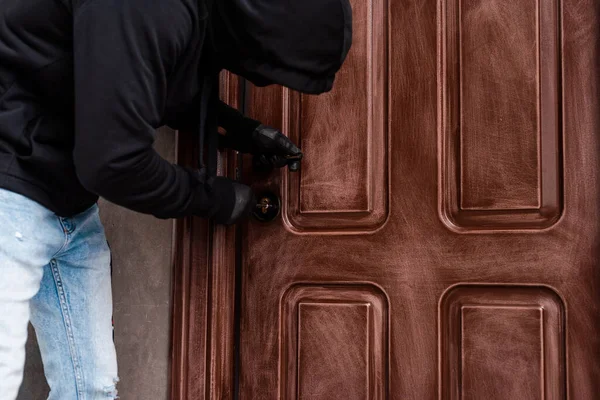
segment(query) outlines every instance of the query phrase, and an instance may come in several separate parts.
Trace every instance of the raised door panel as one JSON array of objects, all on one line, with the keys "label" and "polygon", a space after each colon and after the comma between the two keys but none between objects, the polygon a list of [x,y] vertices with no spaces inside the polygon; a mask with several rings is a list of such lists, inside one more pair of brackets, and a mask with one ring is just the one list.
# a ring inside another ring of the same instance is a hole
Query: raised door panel
[{"label": "raised door panel", "polygon": [[451,228],[460,230],[503,229],[540,229],[549,227],[559,219],[562,210],[561,109],[561,8],[558,0],[521,1],[479,0],[441,0],[438,38],[440,49],[438,64],[440,99],[440,135],[443,156],[439,167],[442,185],[441,213]]},{"label": "raised door panel", "polygon": [[380,289],[371,285],[353,285],[339,284],[317,285],[309,283],[299,283],[288,289],[282,298],[281,307],[281,347],[280,351],[281,379],[280,397],[287,399],[308,399],[321,398],[347,400],[380,399],[386,396],[388,382],[386,371],[389,359],[387,353],[389,337],[388,324],[389,313],[387,298]]},{"label": "raised door panel", "polygon": [[[286,175],[282,183],[283,191],[283,217],[289,230],[299,233],[346,233],[371,232],[381,228],[388,218],[388,123],[387,94],[388,90],[387,45],[387,0],[368,0],[354,3],[354,30],[353,47],[342,70],[337,76],[336,87],[344,89],[318,96],[303,95],[286,89],[268,89],[273,97],[268,101],[278,113],[278,123],[303,150],[306,156],[300,173]],[[265,102],[264,93],[260,93],[254,101]]]},{"label": "raised door panel", "polygon": [[480,285],[459,285],[448,290],[440,303],[440,344],[441,394],[444,399],[495,399],[522,398],[543,400],[548,399],[563,399],[566,392],[565,369],[565,306],[562,300],[551,288],[536,286]]}]

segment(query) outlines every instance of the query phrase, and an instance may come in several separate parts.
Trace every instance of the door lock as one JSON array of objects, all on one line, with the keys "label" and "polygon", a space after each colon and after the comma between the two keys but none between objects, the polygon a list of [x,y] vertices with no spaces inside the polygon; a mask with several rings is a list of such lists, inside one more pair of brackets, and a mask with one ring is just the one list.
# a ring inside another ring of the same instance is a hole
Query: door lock
[{"label": "door lock", "polygon": [[281,206],[281,202],[278,196],[271,192],[266,192],[259,195],[259,200],[254,209],[253,214],[256,219],[262,222],[268,222],[272,221],[277,218],[280,212]]}]

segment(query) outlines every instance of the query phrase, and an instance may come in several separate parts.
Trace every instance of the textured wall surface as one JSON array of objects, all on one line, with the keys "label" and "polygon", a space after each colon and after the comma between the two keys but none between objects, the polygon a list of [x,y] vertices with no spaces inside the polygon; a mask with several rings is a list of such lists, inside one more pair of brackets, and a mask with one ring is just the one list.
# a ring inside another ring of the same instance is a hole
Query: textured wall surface
[{"label": "textured wall surface", "polygon": [[[128,400],[158,400],[167,399],[170,334],[171,282],[171,255],[172,221],[162,221],[149,216],[138,214],[101,200],[101,214],[113,254],[113,284],[115,339],[119,361],[119,373],[121,381],[119,388],[121,398]],[[43,373],[43,369],[33,331],[30,332],[24,381],[18,400],[46,400],[48,390]],[[167,159],[173,161],[175,153],[175,133],[166,129],[160,129],[155,148]]]}]

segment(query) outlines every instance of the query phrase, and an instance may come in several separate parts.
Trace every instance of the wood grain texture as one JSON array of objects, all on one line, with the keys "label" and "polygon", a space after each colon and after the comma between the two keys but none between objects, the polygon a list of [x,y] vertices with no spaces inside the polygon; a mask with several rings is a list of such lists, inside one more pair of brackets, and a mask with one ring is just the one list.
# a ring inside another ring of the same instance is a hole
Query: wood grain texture
[{"label": "wood grain texture", "polygon": [[[173,310],[171,382],[171,400],[212,399],[234,399],[234,329],[236,265],[235,230],[231,227],[215,226],[200,218],[186,218],[176,222],[174,245]],[[178,160],[179,164],[193,167],[197,166],[198,150],[196,133],[183,131],[180,135]],[[235,107],[239,105],[238,78],[230,74],[223,74],[221,81],[222,99]],[[235,178],[236,156],[224,153],[219,156],[218,174]]]},{"label": "wood grain texture", "polygon": [[449,289],[440,303],[439,315],[440,323],[440,396],[445,399],[501,399],[512,398],[541,399],[564,399],[566,391],[565,370],[565,307],[563,301],[553,290],[546,287],[495,285],[460,285]]},{"label": "wood grain texture", "polygon": [[[600,366],[596,360],[600,350],[600,273],[600,135],[600,4],[595,0],[539,0],[540,20],[547,20],[552,12],[560,22],[542,26],[560,30],[558,41],[547,41],[543,28],[540,32],[540,59],[553,60],[552,51],[557,51],[558,67],[550,61],[535,72],[527,61],[521,69],[506,71],[494,85],[465,77],[469,94],[484,90],[502,100],[500,109],[514,113],[507,124],[533,136],[524,137],[525,145],[509,150],[480,144],[481,136],[467,147],[484,153],[463,160],[475,172],[486,159],[500,161],[499,174],[520,174],[506,159],[518,154],[518,164],[527,169],[523,182],[531,188],[505,196],[494,185],[507,184],[508,191],[520,184],[515,179],[491,174],[470,178],[468,185],[481,185],[480,195],[471,190],[469,205],[483,205],[484,210],[459,210],[460,171],[444,176],[450,158],[459,166],[460,152],[446,157],[445,138],[460,133],[458,124],[448,131],[440,128],[447,120],[440,76],[442,47],[440,31],[455,32],[453,27],[442,28],[445,21],[459,21],[443,14],[444,6],[452,3],[440,0],[390,0],[385,7],[373,11],[375,20],[388,20],[388,89],[389,219],[376,231],[336,230],[324,220],[320,228],[303,232],[290,230],[286,220],[265,224],[253,220],[244,226],[243,240],[240,333],[240,399],[287,399],[280,391],[287,381],[280,368],[284,335],[281,325],[283,296],[290,287],[306,281],[314,285],[369,283],[380,287],[389,300],[388,399],[455,399],[442,383],[439,365],[448,361],[440,350],[439,303],[449,288],[458,285],[506,285],[517,292],[500,296],[504,305],[514,296],[528,296],[528,286],[549,287],[564,301],[564,342],[544,339],[545,350],[559,361],[540,365],[534,351],[541,337],[532,334],[540,319],[529,313],[501,313],[496,320],[486,313],[469,316],[472,323],[465,339],[472,349],[465,368],[470,374],[471,393],[523,400],[541,395],[536,391],[540,371],[559,378],[545,380],[545,398],[595,400],[600,392]],[[503,17],[513,32],[525,36],[516,50],[497,43],[508,31],[485,40],[470,39],[481,46],[472,62],[479,66],[486,54],[532,54],[525,46],[535,46],[535,35],[528,26],[535,1],[463,2],[491,23]],[[284,112],[278,88],[251,89],[251,115],[281,128]],[[244,174],[257,190],[266,189],[287,195],[286,173],[257,176],[247,167]],[[453,196],[457,213],[479,213],[472,219],[451,224],[439,211],[449,198],[447,190],[450,182],[458,190]],[[537,73],[540,77],[540,104],[532,106],[529,98],[535,83],[511,92],[505,85],[524,82],[525,77]],[[334,359],[351,329],[342,323],[331,329],[331,338],[340,337],[322,357]],[[513,364],[518,350],[523,350],[530,379],[499,373]],[[319,157],[338,152],[336,141],[320,139]],[[470,121],[493,115],[477,108],[487,102],[471,102]],[[515,142],[519,133],[496,123],[490,135],[507,134]],[[508,104],[509,93],[522,93],[528,106],[518,107]],[[320,385],[337,384],[339,377],[335,369],[321,377]],[[302,332],[304,342],[318,343],[318,322],[314,320],[315,332]],[[509,322],[517,329],[505,347],[500,344]],[[560,324],[543,321],[549,334],[560,333]],[[557,125],[561,135],[546,142],[544,132],[554,132]],[[334,91],[352,93],[351,83],[342,83]],[[462,27],[485,32],[474,19]],[[362,323],[358,316],[345,316],[344,321],[355,321],[357,333]],[[561,307],[543,303],[544,316]],[[530,198],[536,189],[541,193],[539,205]],[[489,300],[496,298],[492,289],[482,297]],[[532,171],[539,171],[540,183],[535,184]],[[293,364],[285,364],[287,373],[295,374]],[[490,376],[508,383],[501,388]],[[534,308],[547,297],[535,297]],[[481,202],[496,195],[497,203]],[[489,8],[507,6],[498,14]],[[531,152],[537,139],[539,147],[535,156]],[[526,391],[516,395],[510,385]],[[524,213],[522,207],[533,207],[531,214]],[[327,399],[313,392],[312,399]],[[508,19],[503,13],[520,14]],[[368,66],[368,54],[360,61]],[[558,81],[552,72],[560,68]],[[516,72],[514,82],[506,77]],[[506,360],[497,359],[506,350]],[[482,83],[484,88],[470,87]]]},{"label": "wood grain texture", "polygon": [[[468,400],[485,398],[490,399],[499,399],[514,398],[519,396],[534,400],[544,399],[545,385],[543,371],[541,364],[543,343],[540,333],[543,313],[540,308],[530,307],[505,308],[499,307],[464,307],[461,314],[463,335],[461,343],[463,360],[460,369],[462,376],[460,387],[461,399]],[[561,391],[553,390],[554,394],[560,397]],[[558,379],[558,385],[564,385],[564,380]]]},{"label": "wood grain texture", "polygon": [[[203,398],[206,391],[206,361],[208,356],[206,347],[208,318],[207,314],[208,294],[208,276],[209,254],[207,245],[209,240],[209,228],[207,223],[197,218],[187,218],[176,221],[174,237],[173,281],[173,290],[171,369],[171,400],[185,400],[195,398]],[[192,133],[180,132],[178,143],[179,152],[177,161],[181,165],[192,166],[197,165],[197,146]]]},{"label": "wood grain texture", "polygon": [[[369,398],[369,387],[368,358],[369,352],[368,341],[369,325],[368,327],[369,309],[367,304],[324,304],[300,303],[298,313],[298,392],[297,399],[311,399],[317,397],[333,399],[351,399],[360,400]],[[335,353],[337,357],[331,357]]]},{"label": "wood grain texture", "polygon": [[[309,96],[283,89],[276,94],[282,113],[274,123],[283,128],[295,142],[300,144],[305,154],[300,173],[285,175],[283,185],[284,217],[290,230],[301,233],[362,232],[378,230],[384,224],[388,215],[389,188],[388,183],[388,119],[387,100],[388,82],[387,57],[387,0],[368,0],[354,3],[354,34],[353,45],[346,62],[336,79],[338,89],[320,96]],[[261,93],[252,102],[260,107],[267,101]]]},{"label": "wood grain texture", "polygon": [[[538,121],[540,72],[538,64],[550,63],[556,66],[557,60],[540,59],[540,26],[549,22],[555,32],[558,18],[551,21],[539,21],[539,7],[556,7],[556,2],[523,1],[483,0],[475,1],[458,1],[458,29],[450,34],[458,35],[459,69],[458,83],[460,96],[459,113],[460,138],[461,204],[462,209],[524,209],[539,208],[539,185],[538,150],[540,133]],[[550,39],[555,47],[558,39],[557,35]],[[553,77],[558,81],[558,72]]]},{"label": "wood grain texture", "polygon": [[461,230],[516,228],[528,229],[547,228],[558,220],[562,211],[561,146],[561,57],[560,53],[561,13],[558,0],[528,1],[517,2],[500,0],[482,1],[441,0],[439,8],[439,47],[440,133],[443,152],[440,173],[443,182],[441,212],[451,228]]},{"label": "wood grain texture", "polygon": [[387,354],[389,335],[387,322],[389,317],[388,300],[376,286],[361,284],[347,285],[343,284],[315,285],[308,283],[300,283],[289,288],[283,296],[281,306],[281,336],[280,364],[281,383],[280,398],[291,399],[312,399],[317,398],[340,399],[384,399],[387,392],[388,382],[386,373],[389,361]]}]

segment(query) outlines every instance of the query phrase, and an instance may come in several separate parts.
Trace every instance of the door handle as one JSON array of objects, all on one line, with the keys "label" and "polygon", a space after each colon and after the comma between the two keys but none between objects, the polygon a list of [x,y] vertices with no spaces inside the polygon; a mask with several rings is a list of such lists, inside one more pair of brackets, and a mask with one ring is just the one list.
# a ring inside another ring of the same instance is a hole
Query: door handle
[{"label": "door handle", "polygon": [[[258,173],[262,173],[267,174],[273,171],[274,167],[273,164],[269,159],[269,155],[255,155],[252,159],[253,172]],[[303,158],[303,154],[301,153],[297,155],[289,155],[284,157],[287,162],[290,172],[298,172],[300,168],[300,163]]]}]

